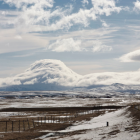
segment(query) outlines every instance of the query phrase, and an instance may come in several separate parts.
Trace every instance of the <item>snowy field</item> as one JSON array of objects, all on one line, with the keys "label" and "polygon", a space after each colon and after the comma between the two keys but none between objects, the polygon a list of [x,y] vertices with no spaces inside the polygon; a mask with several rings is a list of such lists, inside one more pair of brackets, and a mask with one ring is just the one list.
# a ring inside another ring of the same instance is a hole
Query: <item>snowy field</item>
[{"label": "snowy field", "polygon": [[29,108],[34,107],[32,108],[39,107],[68,107],[85,106],[103,105],[119,105],[123,106],[135,103],[140,103],[140,98],[135,96],[124,96],[108,98],[85,98],[67,97],[42,97],[36,96],[33,98],[22,98],[24,99],[18,98],[13,99],[1,98],[0,101],[0,108],[14,108],[12,107],[19,108]]},{"label": "snowy field", "polygon": [[[88,106],[103,105],[101,106],[109,105],[128,106],[124,108],[116,110],[105,110],[105,113],[101,115],[94,117],[90,117],[90,119],[88,120],[77,121],[72,124],[72,126],[70,126],[63,130],[51,131],[46,129],[39,131],[42,132],[47,132],[47,134],[37,138],[37,139],[46,140],[100,140],[139,140],[140,138],[140,132],[138,128],[136,132],[135,128],[139,127],[140,129],[140,125],[139,120],[135,120],[135,124],[134,122],[134,118],[130,115],[132,113],[128,110],[130,106],[130,105],[135,104],[140,102],[139,96],[125,95],[127,96],[114,96],[110,98],[86,98],[84,97],[80,98],[75,96],[71,97],[67,96],[63,97],[48,97],[38,95],[31,97],[25,96],[24,98],[18,97],[12,99],[10,98],[1,97],[0,102],[0,109],[7,108],[33,108],[37,107],[41,108],[50,107],[73,107]],[[14,118],[23,117],[36,117],[41,114],[32,113],[28,112],[1,112],[0,115],[0,119],[4,119],[6,118],[8,119],[14,117]],[[106,123],[109,122],[109,126],[107,128]],[[64,114],[60,118],[66,117]]]},{"label": "snowy field", "polygon": [[[45,140],[51,140],[51,139],[56,140],[139,140],[140,138],[140,132],[139,130],[135,132],[135,129],[132,128],[135,127],[135,125],[138,127],[140,127],[140,123],[138,121],[134,126],[133,119],[134,118],[129,117],[130,113],[130,112],[127,111],[128,107],[123,109],[108,113],[107,111],[104,115],[101,115],[92,119],[89,121],[84,121],[77,123],[73,124],[73,126],[69,127],[65,130],[59,131],[61,133],[65,132],[66,134],[62,136],[55,136],[55,133],[57,132],[51,132],[48,134],[41,137],[40,138],[40,139]],[[106,123],[107,122],[109,122],[109,126],[107,128]],[[49,134],[53,136],[50,138],[49,135]],[[131,129],[128,129],[129,128]]]}]

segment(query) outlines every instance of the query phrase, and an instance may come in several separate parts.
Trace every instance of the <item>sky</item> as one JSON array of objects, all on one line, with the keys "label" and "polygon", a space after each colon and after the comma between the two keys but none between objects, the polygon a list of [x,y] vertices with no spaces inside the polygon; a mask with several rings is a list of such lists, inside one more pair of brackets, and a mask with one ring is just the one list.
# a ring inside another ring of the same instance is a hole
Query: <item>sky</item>
[{"label": "sky", "polygon": [[117,72],[136,71],[140,69],[140,17],[140,0],[0,0],[0,78],[9,77],[24,72],[31,64],[37,60],[46,59],[57,59],[62,61],[70,68],[77,73],[83,75],[91,73],[110,72]]}]

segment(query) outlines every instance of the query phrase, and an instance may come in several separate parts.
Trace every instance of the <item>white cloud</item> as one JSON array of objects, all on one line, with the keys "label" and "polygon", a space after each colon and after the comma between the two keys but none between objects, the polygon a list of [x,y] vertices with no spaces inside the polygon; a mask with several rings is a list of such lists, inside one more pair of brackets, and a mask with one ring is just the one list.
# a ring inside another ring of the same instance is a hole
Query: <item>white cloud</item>
[{"label": "white cloud", "polygon": [[49,45],[46,49],[47,50],[55,51],[56,52],[77,51],[83,51],[98,52],[104,52],[111,51],[112,49],[112,47],[110,46],[104,45],[102,41],[101,40],[97,40],[93,41],[86,39],[88,40],[84,40],[82,41],[77,39],[77,40],[72,39],[74,38],[64,38],[62,39],[58,39],[53,43]]},{"label": "white cloud", "polygon": [[[1,37],[0,46],[0,53],[14,52],[17,51],[27,50],[40,48],[42,49],[46,47],[47,46],[49,46],[50,42],[60,40],[72,38],[73,38],[74,43],[76,41],[81,41],[81,44],[79,45],[80,49],[78,50],[84,51],[84,50],[88,51],[92,51],[93,42],[93,38],[95,38],[101,42],[106,42],[108,45],[110,42],[108,38],[110,38],[110,34],[117,31],[119,29],[115,28],[100,28],[100,29],[76,31],[71,32],[67,32],[65,33],[60,35],[59,33],[56,35],[49,33],[51,34],[46,34],[46,35],[42,37],[39,33],[33,34],[21,34],[19,31],[19,34],[17,33],[15,29],[1,29],[0,32],[0,39]],[[32,55],[35,53],[33,52],[34,53],[24,54],[20,56],[22,57]],[[19,57],[19,55],[16,55],[16,57]],[[74,49],[73,50],[74,52]]]},{"label": "white cloud", "polygon": [[0,39],[1,37],[0,44],[0,54],[2,53],[13,52],[27,50],[35,49],[40,48],[46,47],[46,46],[49,42],[49,41],[42,37],[35,36],[34,34],[26,34],[18,35],[16,31],[17,30],[11,29],[1,29],[0,32]]},{"label": "white cloud", "polygon": [[24,85],[28,85],[37,83],[37,81],[38,83],[37,78],[35,78],[29,81],[24,82]]},{"label": "white cloud", "polygon": [[102,26],[107,28],[108,27],[110,26],[103,20],[101,20],[102,24]]},{"label": "white cloud", "polygon": [[22,8],[20,9],[27,8],[27,6],[31,5],[32,7],[32,4],[39,4],[39,6],[43,6],[43,8],[46,7],[44,8],[49,7],[53,7],[53,5],[54,1],[52,0],[40,0],[42,1],[36,0],[4,0],[5,2],[11,5],[13,5],[17,7],[18,8]]},{"label": "white cloud", "polygon": [[134,10],[136,11],[140,10],[140,1],[138,0],[132,4],[134,4]]},{"label": "white cloud", "polygon": [[[7,3],[11,5],[14,5],[22,10],[22,12],[16,20],[15,24],[21,31],[21,27],[24,31],[25,30],[24,28],[29,31],[43,31],[41,30],[50,31],[55,31],[61,29],[68,29],[77,24],[80,24],[86,27],[90,24],[90,20],[96,20],[100,15],[104,15],[108,16],[112,14],[112,12],[116,12],[118,13],[122,10],[124,10],[123,7],[117,7],[115,1],[113,0],[92,0],[93,7],[90,9],[81,9],[76,13],[72,13],[72,6],[66,9],[65,7],[65,9],[61,7],[55,7],[55,9],[53,10],[51,9],[53,6],[54,1],[52,0],[40,0],[42,1],[36,0],[30,0],[32,1],[24,0],[3,0]],[[88,3],[88,1],[86,0],[82,1],[85,3]],[[104,24],[103,22],[103,26],[106,26],[105,22]],[[51,22],[52,20],[53,18],[53,22]],[[47,8],[50,7],[50,9]],[[39,26],[42,25],[44,26]]]},{"label": "white cloud", "polygon": [[1,12],[2,15],[6,15],[6,12],[4,11]]},{"label": "white cloud", "polygon": [[89,0],[84,0],[82,1],[83,5],[90,3],[87,1]]},{"label": "white cloud", "polygon": [[94,41],[93,44],[93,52],[102,52],[111,51],[113,49],[111,48],[113,47],[109,46],[102,44],[102,42],[98,41]]},{"label": "white cloud", "polygon": [[140,61],[140,50],[136,50],[136,51],[131,52],[124,55],[119,58],[120,61],[123,62],[129,62]]},{"label": "white cloud", "polygon": [[14,85],[20,85],[21,84],[20,80],[19,80],[15,77],[10,77],[6,78],[0,78],[0,87],[2,87]]},{"label": "white cloud", "polygon": [[81,46],[80,48],[81,42],[80,40],[75,40],[72,38],[68,38],[66,39],[59,39],[55,42],[50,45],[49,46],[47,49],[58,52],[63,52],[68,51],[66,52],[71,51],[81,51]]},{"label": "white cloud", "polygon": [[112,12],[116,12],[119,13],[122,9],[122,7],[116,7],[115,2],[114,0],[92,0],[92,2],[94,9],[96,13],[97,14],[101,15],[105,14],[107,16],[111,15]]},{"label": "white cloud", "polygon": [[[91,9],[81,9],[76,13],[72,13],[73,6],[70,6],[66,8],[62,7],[52,7],[55,5],[53,5],[55,1],[51,0],[30,0],[32,1],[24,0],[4,0],[7,4],[13,5],[19,8],[19,12],[15,11],[14,16],[7,16],[2,15],[3,19],[2,23],[0,18],[0,24],[6,25],[7,18],[12,18],[8,20],[9,25],[10,24],[14,24],[16,29],[14,30],[17,32],[11,35],[11,30],[9,29],[5,32],[7,33],[0,32],[1,40],[0,45],[2,46],[6,46],[2,48],[0,53],[15,51],[25,50],[38,48],[46,46],[49,42],[53,40],[57,40],[55,43],[51,44],[49,49],[55,51],[60,51],[60,48],[62,49],[61,51],[78,51],[85,50],[92,51],[92,47],[91,49],[92,43],[91,44],[89,40],[93,40],[93,38],[99,39],[101,41],[99,42],[103,42],[101,38],[103,38],[105,30],[100,32],[86,31],[87,36],[84,32],[80,33],[80,35],[76,36],[75,32],[69,32],[68,36],[67,34],[63,35],[66,37],[62,37],[61,41],[63,41],[63,48],[58,45],[59,47],[56,46],[57,43],[62,44],[59,42],[59,38],[58,36],[42,37],[38,36],[41,34],[35,34],[38,35],[32,34],[23,34],[27,32],[38,31],[54,31],[62,29],[69,29],[73,26],[79,24],[77,25],[81,25],[85,27],[89,26],[91,20],[95,20],[101,16],[99,15],[104,15],[108,16],[109,15],[113,13],[111,12],[119,12],[124,9],[121,7],[117,7],[115,3],[115,1],[111,0],[98,1],[92,0],[92,5]],[[110,48],[102,43],[99,46],[93,49],[94,52],[99,51],[106,51],[110,50]],[[68,47],[64,47],[65,42],[67,42],[65,38],[76,38],[76,40],[69,40],[72,44],[72,46]],[[102,22],[102,26],[104,27],[108,27],[107,23],[105,21],[101,20],[100,21]],[[9,43],[9,45],[8,46],[4,45],[6,44]],[[95,34],[94,37],[90,34]],[[90,49],[88,49],[89,47],[90,45]],[[83,2],[87,3],[86,1]]]},{"label": "white cloud", "polygon": [[16,35],[15,38],[17,39],[21,39],[23,38],[19,35]]}]

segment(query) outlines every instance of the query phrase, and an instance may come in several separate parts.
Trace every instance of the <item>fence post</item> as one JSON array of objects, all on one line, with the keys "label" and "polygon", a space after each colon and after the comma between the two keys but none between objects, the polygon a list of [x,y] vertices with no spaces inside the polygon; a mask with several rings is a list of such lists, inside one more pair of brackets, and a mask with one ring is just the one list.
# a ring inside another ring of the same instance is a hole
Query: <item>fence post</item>
[{"label": "fence post", "polygon": [[6,122],[6,133],[7,131],[7,120]]},{"label": "fence post", "polygon": [[23,121],[23,128],[25,132],[25,128],[24,119]]},{"label": "fence post", "polygon": [[20,132],[20,119],[19,121],[19,134]]},{"label": "fence post", "polygon": [[39,125],[39,116],[38,118],[38,127]]},{"label": "fence post", "polygon": [[30,126],[29,121],[27,118],[28,123],[28,127],[30,130]]},{"label": "fence post", "polygon": [[12,133],[13,131],[13,120],[12,122]]},{"label": "fence post", "polygon": [[35,128],[34,119],[32,119],[34,128]]},{"label": "fence post", "polygon": [[66,123],[67,121],[67,113],[66,115]]}]

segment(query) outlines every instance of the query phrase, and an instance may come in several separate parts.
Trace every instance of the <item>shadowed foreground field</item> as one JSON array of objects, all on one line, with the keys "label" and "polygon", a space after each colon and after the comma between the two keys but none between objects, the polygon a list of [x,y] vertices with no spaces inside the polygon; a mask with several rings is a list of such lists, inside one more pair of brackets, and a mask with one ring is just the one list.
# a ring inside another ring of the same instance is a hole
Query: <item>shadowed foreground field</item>
[{"label": "shadowed foreground field", "polygon": [[[18,108],[14,108],[2,109],[1,112],[20,112],[24,111],[24,113],[30,112],[31,114],[31,116],[11,116],[10,119],[1,119],[0,125],[1,127],[0,128],[1,136],[5,136],[2,138],[0,138],[0,139],[7,140],[20,140],[33,139],[48,133],[49,132],[39,132],[42,130],[47,130],[52,131],[63,130],[72,125],[73,123],[83,121],[83,120],[87,121],[94,117],[105,114],[106,109],[107,110],[110,112],[123,107],[124,106],[100,106],[96,107],[76,107],[48,108],[21,108],[23,109]],[[2,133],[5,132],[7,133]],[[35,117],[34,115],[35,113]]]}]

